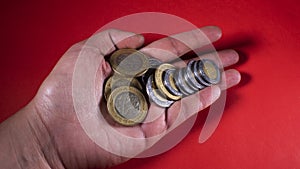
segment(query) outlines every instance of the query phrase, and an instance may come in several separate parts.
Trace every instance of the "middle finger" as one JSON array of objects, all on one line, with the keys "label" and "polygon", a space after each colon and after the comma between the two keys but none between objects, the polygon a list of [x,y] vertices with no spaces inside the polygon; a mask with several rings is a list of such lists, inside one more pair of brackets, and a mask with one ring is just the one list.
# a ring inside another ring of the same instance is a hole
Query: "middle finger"
[{"label": "middle finger", "polygon": [[151,56],[158,59],[163,62],[168,62],[176,59],[192,50],[194,50],[210,44],[213,42],[217,41],[221,36],[221,30],[217,27],[213,26],[209,26],[207,27],[203,27],[203,28],[181,33],[164,38],[156,41],[141,49],[141,53],[142,52]]}]

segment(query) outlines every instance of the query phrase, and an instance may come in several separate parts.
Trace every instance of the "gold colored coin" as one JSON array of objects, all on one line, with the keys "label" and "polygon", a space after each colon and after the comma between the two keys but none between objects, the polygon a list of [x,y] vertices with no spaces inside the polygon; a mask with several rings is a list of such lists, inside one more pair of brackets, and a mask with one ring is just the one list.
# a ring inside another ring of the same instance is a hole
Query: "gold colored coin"
[{"label": "gold colored coin", "polygon": [[217,71],[215,67],[212,63],[208,62],[204,62],[204,64],[203,68],[204,72],[209,78],[210,79],[216,79],[217,77]]},{"label": "gold colored coin", "polygon": [[150,66],[148,57],[139,51],[134,49],[120,49],[113,53],[111,57],[110,58],[110,62],[112,67],[114,71],[120,75],[130,77],[137,77],[142,75],[145,74]]},{"label": "gold colored coin", "polygon": [[136,78],[129,78],[113,75],[107,81],[105,85],[104,92],[104,96],[106,100],[107,100],[112,91],[117,88],[123,86],[131,86],[136,88],[140,90],[142,90],[142,86]]},{"label": "gold colored coin", "polygon": [[170,93],[166,88],[163,83],[163,72],[169,69],[175,69],[175,67],[173,65],[169,64],[163,64],[161,65],[156,69],[155,74],[155,83],[159,90],[164,94],[170,99],[174,100],[178,100],[182,97],[181,96],[177,96]]},{"label": "gold colored coin", "polygon": [[153,80],[153,75],[150,75],[150,76],[147,81],[146,87],[146,91],[151,101],[158,105],[158,106],[163,107],[168,107],[175,101],[169,100],[167,100],[166,97],[163,97],[161,92],[159,91],[155,85],[155,82]]},{"label": "gold colored coin", "polygon": [[153,90],[152,91],[154,96],[162,102],[167,102],[168,100],[164,94],[162,93],[161,92],[157,87],[155,84],[154,80],[153,82],[153,78],[152,76],[152,81],[151,86]]},{"label": "gold colored coin", "polygon": [[109,113],[113,120],[125,126],[132,126],[141,123],[145,118],[147,114],[148,108],[148,106],[145,98],[141,92],[137,89],[133,87],[123,86],[122,87],[116,88],[111,94],[108,98],[107,107]]},{"label": "gold colored coin", "polygon": [[105,100],[107,100],[112,90],[111,91],[111,87],[112,77],[109,77],[105,83],[104,90],[104,96]]}]

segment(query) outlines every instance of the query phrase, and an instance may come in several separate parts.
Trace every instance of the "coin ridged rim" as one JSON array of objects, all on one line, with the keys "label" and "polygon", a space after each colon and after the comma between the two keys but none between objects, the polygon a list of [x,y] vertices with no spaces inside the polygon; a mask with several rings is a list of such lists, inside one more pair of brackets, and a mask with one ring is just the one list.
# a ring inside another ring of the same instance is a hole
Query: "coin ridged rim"
[{"label": "coin ridged rim", "polygon": [[190,94],[188,95],[195,93],[193,92],[197,91],[197,89],[193,90],[193,88],[189,86],[187,82],[185,81],[184,74],[184,68],[180,69],[178,73],[180,75],[178,76],[182,83],[181,84],[184,90],[188,93]]},{"label": "coin ridged rim", "polygon": [[198,87],[195,86],[191,81],[191,79],[189,79],[188,74],[189,73],[187,69],[187,67],[183,69],[182,70],[181,72],[184,79],[184,81],[190,88],[191,89],[195,91],[193,92],[198,91]]},{"label": "coin ridged rim", "polygon": [[191,72],[193,72],[195,77],[196,77],[196,79],[199,83],[204,85],[205,87],[210,86],[212,85],[205,81],[204,80],[201,75],[201,71],[199,70],[199,66],[200,62],[203,62],[200,60],[195,62],[194,62],[192,66],[193,67],[193,71]]},{"label": "coin ridged rim", "polygon": [[189,62],[186,68],[185,74],[187,79],[191,85],[192,85],[197,88],[201,90],[201,89],[205,88],[205,86],[199,83],[196,79],[193,72],[192,73],[192,69],[193,71],[192,66],[195,61],[193,60]]},{"label": "coin ridged rim", "polygon": [[[137,89],[133,87],[129,86],[121,86],[123,87],[119,87],[112,91],[112,92],[108,99],[107,104],[107,108],[110,115],[113,119],[116,122],[125,126],[133,126],[143,122],[147,115],[148,109],[147,101],[146,100],[143,94]],[[115,107],[115,98],[120,94],[124,92],[128,92],[132,93],[137,96],[140,102],[139,110],[137,111],[140,111],[138,116],[132,119],[128,119],[119,114]]]},{"label": "coin ridged rim", "polygon": [[161,62],[161,61],[157,59],[152,57],[148,57],[149,63],[149,68],[156,68],[164,62]]},{"label": "coin ridged rim", "polygon": [[[217,65],[211,60],[207,59],[203,59],[201,63],[199,63],[199,69],[201,73],[201,75],[205,81],[211,84],[215,84],[219,83],[221,78],[220,79],[221,74],[220,76],[220,71]],[[207,63],[211,64],[214,68],[217,74],[215,79],[212,79],[209,77],[208,76],[205,72],[204,67],[205,63]]]},{"label": "coin ridged rim", "polygon": [[148,56],[149,64],[150,67],[149,68],[146,73],[142,75],[141,80],[142,84],[145,85],[146,85],[148,79],[150,75],[154,73],[156,68],[163,63],[164,62],[162,62],[159,60],[155,58]]},{"label": "coin ridged rim", "polygon": [[[131,76],[137,77],[142,75],[146,73],[150,66],[148,57],[146,55],[139,51],[135,49],[130,49],[126,48],[128,49],[120,49],[116,51],[111,55],[110,59],[110,63],[112,67],[113,70],[118,74],[122,76],[128,76],[133,77]],[[116,63],[118,56],[120,56],[120,54],[124,54],[124,53],[128,54],[128,56],[134,53],[136,55],[140,56],[141,59],[143,63],[142,63],[140,67],[137,71],[133,71],[129,72],[128,70],[121,68],[123,67],[118,66],[118,63]]]},{"label": "coin ridged rim", "polygon": [[190,95],[194,93],[194,90],[193,90],[187,85],[183,76],[182,69],[178,69],[177,71],[176,69],[175,76],[176,76],[175,79],[176,85],[182,93],[186,96]]},{"label": "coin ridged rim", "polygon": [[161,97],[159,93],[157,93],[158,89],[154,89],[153,87],[155,84],[153,80],[153,75],[152,75],[148,78],[146,86],[146,91],[148,95],[150,100],[156,104],[161,107],[168,107],[172,104],[175,102],[171,100],[167,100],[166,98]]},{"label": "coin ridged rim", "polygon": [[182,81],[183,80],[179,79],[179,70],[175,70],[174,75],[174,77],[175,83],[180,92],[184,95],[182,96],[187,96],[190,94],[187,92],[183,89],[184,87],[182,85]]},{"label": "coin ridged rim", "polygon": [[111,87],[112,77],[109,77],[105,83],[104,89],[104,93],[103,93],[105,100],[108,100],[108,98],[111,92]]},{"label": "coin ridged rim", "polygon": [[[137,79],[132,77],[133,78],[127,77],[118,76],[112,75],[114,76],[109,77],[105,84],[104,91],[104,96],[105,100],[107,100],[109,96],[114,89],[113,90],[113,85],[118,82],[119,79],[123,80],[127,80],[129,82],[129,86],[132,86],[140,90],[142,90],[143,89],[141,84],[140,83]],[[117,79],[114,79],[115,78]]]},{"label": "coin ridged rim", "polygon": [[178,100],[181,99],[181,96],[174,95],[170,93],[164,85],[163,82],[163,74],[166,70],[171,69],[175,69],[175,66],[174,66],[170,64],[165,64],[167,63],[160,65],[156,70],[154,74],[155,78],[154,79],[156,85],[161,92],[167,96],[167,98],[174,100]]},{"label": "coin ridged rim", "polygon": [[168,91],[171,92],[173,94],[178,96],[182,96],[183,95],[179,90],[176,85],[174,79],[174,71],[176,70],[172,69],[168,69],[167,71],[166,69],[163,79],[164,79],[163,82]]}]

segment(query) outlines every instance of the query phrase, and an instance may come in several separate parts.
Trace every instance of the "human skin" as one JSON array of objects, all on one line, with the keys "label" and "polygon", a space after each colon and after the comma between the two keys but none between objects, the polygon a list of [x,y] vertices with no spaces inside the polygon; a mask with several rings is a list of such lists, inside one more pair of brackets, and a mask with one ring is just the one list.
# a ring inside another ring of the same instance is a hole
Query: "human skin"
[{"label": "human skin", "polygon": [[[74,45],[64,54],[41,86],[36,95],[30,102],[30,103],[10,118],[0,124],[0,163],[3,168],[101,168],[108,168],[128,160],[128,157],[122,157],[106,151],[90,139],[82,127],[76,115],[72,95],[72,79],[76,63],[79,53],[87,41],[83,41]],[[172,130],[175,126],[174,122],[183,109],[186,115],[179,121],[183,122],[193,115],[207,107],[217,100],[220,95],[221,91],[238,84],[241,78],[239,72],[233,69],[224,71],[221,84],[216,86],[208,87],[195,94],[199,99],[197,109],[192,106],[187,106],[184,101],[175,102],[170,108],[166,109],[161,108],[152,103],[150,104],[148,114],[154,114],[161,111],[163,112],[153,121],[132,127],[124,127],[115,123],[110,119],[108,119],[109,123],[103,123],[103,125],[110,125],[118,131],[128,136],[145,140],[143,144],[137,147],[126,147],[127,150],[133,150],[137,148],[147,149],[147,138],[160,134],[165,135],[166,131]],[[144,47],[142,47],[144,41],[144,36],[118,30],[105,30],[107,31],[97,33],[97,37],[90,45],[99,52],[97,56],[100,65],[97,71],[96,80],[98,82],[95,87],[96,96],[99,101],[102,100],[102,92],[104,80],[110,75],[112,71],[110,65],[105,61],[104,56],[108,55],[117,49],[126,48],[141,48],[140,51],[148,55],[156,58],[164,62],[172,60],[185,54],[191,50],[185,44],[173,38],[169,37],[158,40]],[[224,67],[230,66],[238,61],[238,54],[233,50],[224,50],[218,52],[221,63]],[[197,39],[194,30],[176,35],[175,36],[186,41],[196,47],[200,47],[205,45],[201,39]],[[200,28],[212,42],[217,41],[221,36],[221,29],[211,26]],[[115,146],[121,151],[125,148],[122,144],[118,144],[123,140],[110,140],[110,145]],[[104,102],[100,102],[100,110],[102,114],[107,114]],[[154,48],[169,51],[170,55],[163,55]],[[185,62],[174,63],[177,66],[183,66]]]}]

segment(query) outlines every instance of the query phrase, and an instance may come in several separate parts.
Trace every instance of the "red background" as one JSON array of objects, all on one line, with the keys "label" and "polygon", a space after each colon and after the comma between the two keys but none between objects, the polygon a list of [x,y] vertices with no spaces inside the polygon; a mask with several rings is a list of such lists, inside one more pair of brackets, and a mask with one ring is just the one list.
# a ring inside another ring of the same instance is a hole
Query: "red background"
[{"label": "red background", "polygon": [[53,0],[49,1],[0,1],[1,27],[0,89],[0,121],[4,120],[28,103],[60,57],[71,45],[88,37],[105,24],[115,19],[132,13],[153,11],[173,14],[183,18],[200,27],[207,25],[217,25],[223,29],[223,37],[216,45],[217,49],[233,48],[239,51],[242,57],[236,68],[242,72],[242,81],[240,85],[228,91],[225,112],[216,131],[210,139],[203,144],[198,144],[198,138],[206,116],[207,111],[201,112],[195,125],[191,132],[181,143],[171,150],[161,155],[143,159],[135,159],[114,168],[139,168],[146,169],[161,168],[165,169],[184,168],[192,169],[197,168],[211,169],[226,168],[300,168],[300,137],[299,133],[300,123],[300,93],[298,87],[300,87],[300,54],[300,21],[300,2],[296,0],[270,1],[252,0],[248,1],[230,0],[199,0],[195,1],[183,0],[174,1],[160,0],[135,2],[122,0],[118,1],[88,1],[82,2]]}]

